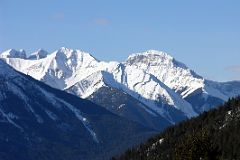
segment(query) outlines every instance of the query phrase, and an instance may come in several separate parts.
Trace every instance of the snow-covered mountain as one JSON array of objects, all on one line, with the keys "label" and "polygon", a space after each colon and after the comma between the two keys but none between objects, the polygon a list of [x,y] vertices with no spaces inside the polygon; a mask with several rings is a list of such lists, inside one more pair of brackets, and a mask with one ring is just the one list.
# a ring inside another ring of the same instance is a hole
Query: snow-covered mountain
[{"label": "snow-covered mountain", "polygon": [[25,59],[26,58],[26,54],[25,50],[22,49],[18,51],[14,49],[10,49],[0,54],[0,57],[3,58],[20,58]]},{"label": "snow-covered mountain", "polygon": [[240,82],[225,82],[221,83],[204,79],[202,76],[200,76],[190,69],[184,64],[176,60],[172,57],[166,53],[152,50],[146,52],[134,54],[129,57],[126,62],[129,65],[135,68],[140,69],[155,76],[158,79],[171,89],[178,93],[184,99],[189,102],[197,113],[200,113],[222,103],[222,102],[227,100],[228,98],[236,96],[240,94]]},{"label": "snow-covered mountain", "polygon": [[111,156],[118,154],[127,148],[140,142],[154,133],[151,129],[146,128],[139,124],[116,115],[97,105],[88,100],[85,100],[71,94],[53,88],[28,76],[18,72],[1,60],[0,61],[0,149],[0,159],[22,159],[26,160],[39,159],[70,159],[74,160],[101,159],[110,159]]},{"label": "snow-covered mountain", "polygon": [[[158,118],[166,120],[159,121],[159,124],[173,124],[181,120],[194,116],[219,104],[231,97],[240,94],[240,82],[232,82],[222,83],[206,80],[195,73],[185,65],[172,57],[166,53],[158,51],[152,50],[145,52],[130,55],[125,62],[103,62],[98,60],[88,53],[78,50],[74,50],[66,48],[60,48],[60,49],[41,58],[30,59],[17,57],[2,57],[5,61],[19,71],[31,76],[36,79],[42,81],[51,86],[58,89],[65,90],[82,98],[87,98],[92,100],[113,112],[125,117],[139,122],[146,125],[146,119],[135,118],[141,115],[146,115],[152,119]],[[116,102],[115,100],[116,96],[115,91],[124,93],[128,99],[135,100],[136,112],[131,112],[131,116],[127,110],[133,110],[132,105],[126,105],[128,101],[124,100]],[[112,95],[107,102],[97,100],[96,95],[106,98],[106,95]],[[153,128],[161,129],[158,124]],[[141,113],[136,111],[140,108]],[[118,110],[125,110],[124,112]]]},{"label": "snow-covered mountain", "polygon": [[28,59],[35,60],[41,59],[46,57],[49,53],[46,51],[42,49],[41,49],[37,50],[37,51],[33,53],[28,56]]}]

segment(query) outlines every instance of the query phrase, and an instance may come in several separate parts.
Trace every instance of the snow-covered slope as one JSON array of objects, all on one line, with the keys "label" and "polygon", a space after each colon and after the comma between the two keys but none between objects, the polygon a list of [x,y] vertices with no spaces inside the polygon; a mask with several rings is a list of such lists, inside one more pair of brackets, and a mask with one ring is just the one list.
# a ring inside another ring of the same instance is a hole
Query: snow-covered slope
[{"label": "snow-covered slope", "polygon": [[88,98],[103,87],[108,87],[117,89],[127,94],[147,106],[154,112],[163,117],[171,123],[177,122],[174,119],[174,113],[175,111],[187,117],[191,117],[220,103],[224,101],[228,98],[240,94],[240,87],[239,82],[220,83],[207,80],[195,73],[182,63],[177,61],[172,57],[166,53],[158,51],[151,50],[141,53],[130,55],[126,61],[121,63],[117,62],[103,62],[99,61],[90,54],[79,50],[74,50],[63,47],[56,51],[41,58],[35,58],[34,60],[21,58],[2,58],[9,64],[19,71],[29,75],[38,80],[40,80],[53,87],[70,92],[84,98]]},{"label": "snow-covered slope", "polygon": [[196,74],[182,63],[177,61],[172,57],[166,53],[153,50],[149,50],[149,51],[141,53],[133,54],[129,56],[126,62],[126,64],[131,66],[145,71],[145,72],[153,74],[157,78],[170,88],[179,93],[182,97],[186,97],[197,89],[203,87],[204,85],[204,79]]},{"label": "snow-covered slope", "polygon": [[116,115],[97,105],[88,100],[85,100],[73,95],[57,89],[52,88],[47,85],[21,73],[18,72],[1,60],[0,61],[0,139],[0,159],[19,159],[30,160],[38,158],[43,159],[69,159],[77,160],[82,159],[110,159],[111,156],[118,154],[130,146],[140,143],[155,132],[139,124]]},{"label": "snow-covered slope", "polygon": [[49,53],[46,51],[42,49],[40,49],[35,52],[31,53],[28,57],[28,59],[35,60],[41,59],[46,57]]},{"label": "snow-covered slope", "polygon": [[26,52],[23,50],[22,49],[18,51],[14,49],[10,49],[0,54],[0,58],[20,58],[25,59],[26,57]]},{"label": "snow-covered slope", "polygon": [[[134,54],[128,57],[126,64],[138,69],[142,70],[153,75],[167,86],[176,92],[180,94],[182,98],[188,101],[192,104],[195,111],[199,113],[212,107],[213,107],[222,101],[226,101],[230,97],[236,96],[240,94],[240,82],[231,82],[221,83],[207,80],[197,74],[182,63],[176,60],[171,56],[164,52],[157,51],[153,50],[149,50],[149,51],[141,53]],[[201,99],[195,99],[198,98],[200,94]],[[196,101],[193,105],[193,101]]]}]

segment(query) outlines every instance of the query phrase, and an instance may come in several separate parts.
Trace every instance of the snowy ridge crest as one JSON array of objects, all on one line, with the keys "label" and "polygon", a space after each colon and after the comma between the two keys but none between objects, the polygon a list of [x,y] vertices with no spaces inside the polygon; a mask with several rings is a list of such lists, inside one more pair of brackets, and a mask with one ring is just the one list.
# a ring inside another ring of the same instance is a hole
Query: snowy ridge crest
[{"label": "snowy ridge crest", "polygon": [[[65,90],[82,98],[86,98],[90,96],[99,89],[104,86],[109,86],[115,88],[128,94],[139,101],[148,106],[153,110],[160,114],[164,115],[166,111],[163,106],[170,106],[184,113],[187,117],[191,117],[197,115],[191,104],[185,100],[189,97],[198,93],[204,95],[204,99],[206,99],[210,96],[224,100],[231,96],[240,94],[240,86],[238,91],[232,86],[227,88],[227,84],[223,85],[223,89],[218,82],[209,81],[198,75],[184,64],[176,60],[171,56],[164,52],[153,50],[149,50],[145,52],[130,55],[125,62],[104,62],[98,60],[90,54],[82,51],[63,47],[51,53],[48,53],[42,50],[39,50],[31,55],[36,57],[32,59],[21,58],[5,57],[1,56],[4,61],[19,71],[29,75],[38,80],[42,81],[51,86],[58,89]],[[8,55],[9,50],[0,55]]]},{"label": "snowy ridge crest", "polygon": [[0,58],[20,58],[25,59],[26,58],[26,54],[25,50],[21,49],[18,51],[14,49],[10,49],[0,54]]}]

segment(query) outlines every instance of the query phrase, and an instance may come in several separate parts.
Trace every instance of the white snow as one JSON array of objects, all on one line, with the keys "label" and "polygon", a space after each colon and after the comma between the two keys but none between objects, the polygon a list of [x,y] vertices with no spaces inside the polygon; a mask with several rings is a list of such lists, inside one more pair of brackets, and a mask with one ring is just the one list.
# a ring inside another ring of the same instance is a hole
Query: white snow
[{"label": "white snow", "polygon": [[162,138],[157,141],[158,142],[153,143],[151,147],[147,149],[149,150],[147,151],[154,150],[155,150],[157,146],[157,145],[161,145],[164,141],[164,138]]},{"label": "white snow", "polygon": [[125,104],[122,104],[118,106],[118,109],[120,109],[124,108]]},{"label": "white snow", "polygon": [[[130,55],[126,61],[121,63],[113,61],[114,62],[107,62],[99,61],[90,54],[79,50],[75,50],[62,47],[58,50],[52,53],[46,53],[40,58],[29,59],[21,58],[10,58],[5,56],[2,59],[19,71],[29,75],[38,80],[40,80],[51,86],[62,90],[66,90],[71,93],[83,98],[86,98],[90,96],[100,88],[105,85],[119,89],[130,95],[150,108],[142,107],[148,112],[155,112],[162,115],[170,121],[171,119],[163,108],[162,106],[169,105],[183,112],[186,116],[191,117],[197,115],[190,104],[184,99],[197,90],[201,90],[207,98],[210,95],[225,100],[231,96],[234,96],[240,94],[240,85],[236,89],[228,83],[220,84],[216,82],[209,81],[198,75],[188,68],[182,63],[177,61],[171,56],[164,52],[154,50],[150,50],[145,52]],[[41,55],[43,51],[39,50],[32,55]],[[6,51],[2,55],[6,55],[11,51]]]},{"label": "white snow", "polygon": [[151,50],[144,52],[131,55],[127,60],[126,63],[136,68],[144,70],[144,71],[153,75],[167,86],[172,89],[181,94],[181,96],[185,97],[192,92],[197,89],[203,87],[203,80],[200,76],[196,75],[182,63],[177,61],[172,57],[166,53],[158,51],[152,50]]},{"label": "white snow", "polygon": [[31,53],[28,57],[28,59],[34,60],[38,60],[46,57],[49,53],[46,51],[42,49],[40,49],[35,52]]},{"label": "white snow", "polygon": [[[38,123],[44,123],[44,121],[42,117],[38,114],[36,112],[33,107],[34,106],[29,105],[29,97],[25,94],[23,89],[27,81],[30,86],[32,82],[27,80],[27,78],[21,75],[0,59],[0,78],[6,78],[2,80],[4,81],[4,86],[0,86],[0,87],[4,87],[7,91],[11,92],[17,96],[22,100],[24,101],[25,106],[24,106],[26,110],[32,113],[35,117]],[[35,94],[38,94],[42,96],[45,96],[49,102],[53,104],[56,108],[65,107],[71,111],[76,117],[76,118],[80,120],[86,129],[90,134],[95,142],[99,144],[99,141],[97,137],[97,135],[93,130],[90,123],[86,117],[84,117],[82,112],[78,109],[67,102],[46,91],[42,88],[39,86],[33,84],[32,87],[35,87],[39,92]],[[0,114],[5,122],[8,122],[12,124],[16,127],[23,131],[22,127],[15,123],[13,119],[18,119],[18,116],[17,116],[10,112],[6,113],[2,110],[1,103],[0,104]],[[62,117],[57,117],[54,113],[49,110],[45,108],[44,109],[45,113],[53,120],[55,121]],[[0,94],[0,103],[3,99],[4,101],[5,96],[4,94]],[[13,59],[6,59],[6,61],[10,60],[11,61]],[[32,61],[27,60],[27,61],[32,62]],[[19,58],[17,61],[19,62]]]},{"label": "white snow", "polygon": [[10,49],[0,54],[0,57],[3,58],[21,58],[25,59],[26,57],[26,52],[22,49],[18,51],[14,49]]},{"label": "white snow", "polygon": [[164,138],[160,138],[162,139],[159,139],[159,144],[162,144],[164,140]]}]

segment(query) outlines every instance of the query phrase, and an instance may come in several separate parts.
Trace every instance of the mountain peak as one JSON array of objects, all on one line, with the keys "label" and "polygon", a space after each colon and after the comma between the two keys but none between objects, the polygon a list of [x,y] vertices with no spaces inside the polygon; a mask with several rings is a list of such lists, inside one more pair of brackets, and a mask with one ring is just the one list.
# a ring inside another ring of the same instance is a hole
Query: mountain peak
[{"label": "mountain peak", "polygon": [[173,58],[172,56],[171,56],[167,53],[163,51],[153,50],[148,50],[142,53],[145,55],[152,55],[164,57]]},{"label": "mountain peak", "polygon": [[174,58],[165,52],[161,51],[153,50],[149,50],[141,53],[136,53],[129,56],[126,62],[126,63],[131,65],[134,64],[139,64],[139,63],[147,65],[160,65],[164,64],[169,65],[173,65]]},{"label": "mountain peak", "polygon": [[56,51],[56,52],[65,54],[66,55],[74,53],[77,54],[86,54],[90,55],[90,54],[78,49],[73,49],[65,47],[61,47],[61,48]]},{"label": "mountain peak", "polygon": [[65,47],[61,47],[60,49],[54,52],[55,53],[57,58],[64,59],[71,59],[71,61],[75,61],[76,60],[82,62],[83,60],[88,61],[94,61],[98,62],[98,60],[90,54],[81,50],[75,49],[77,50],[67,48]]},{"label": "mountain peak", "polygon": [[62,47],[57,51],[66,52],[70,52],[74,50],[66,47]]},{"label": "mountain peak", "polygon": [[146,51],[141,53],[137,53],[131,54],[128,58],[128,59],[133,58],[139,56],[155,56],[165,58],[172,59],[174,58],[165,52],[156,50],[148,50]]},{"label": "mountain peak", "polygon": [[26,54],[25,50],[22,49],[18,50],[12,49],[8,49],[10,50],[7,50],[0,54],[0,57],[3,58],[20,58],[25,59],[26,58]]},{"label": "mountain peak", "polygon": [[38,49],[37,51],[31,54],[30,55],[28,58],[28,59],[35,60],[41,59],[46,57],[49,53],[43,49]]},{"label": "mountain peak", "polygon": [[189,69],[185,64],[176,60],[172,56],[165,52],[156,50],[149,50],[141,53],[137,53],[130,55],[126,61],[127,64],[132,65],[137,65],[154,66],[161,66],[171,68],[181,68],[187,70]]}]

